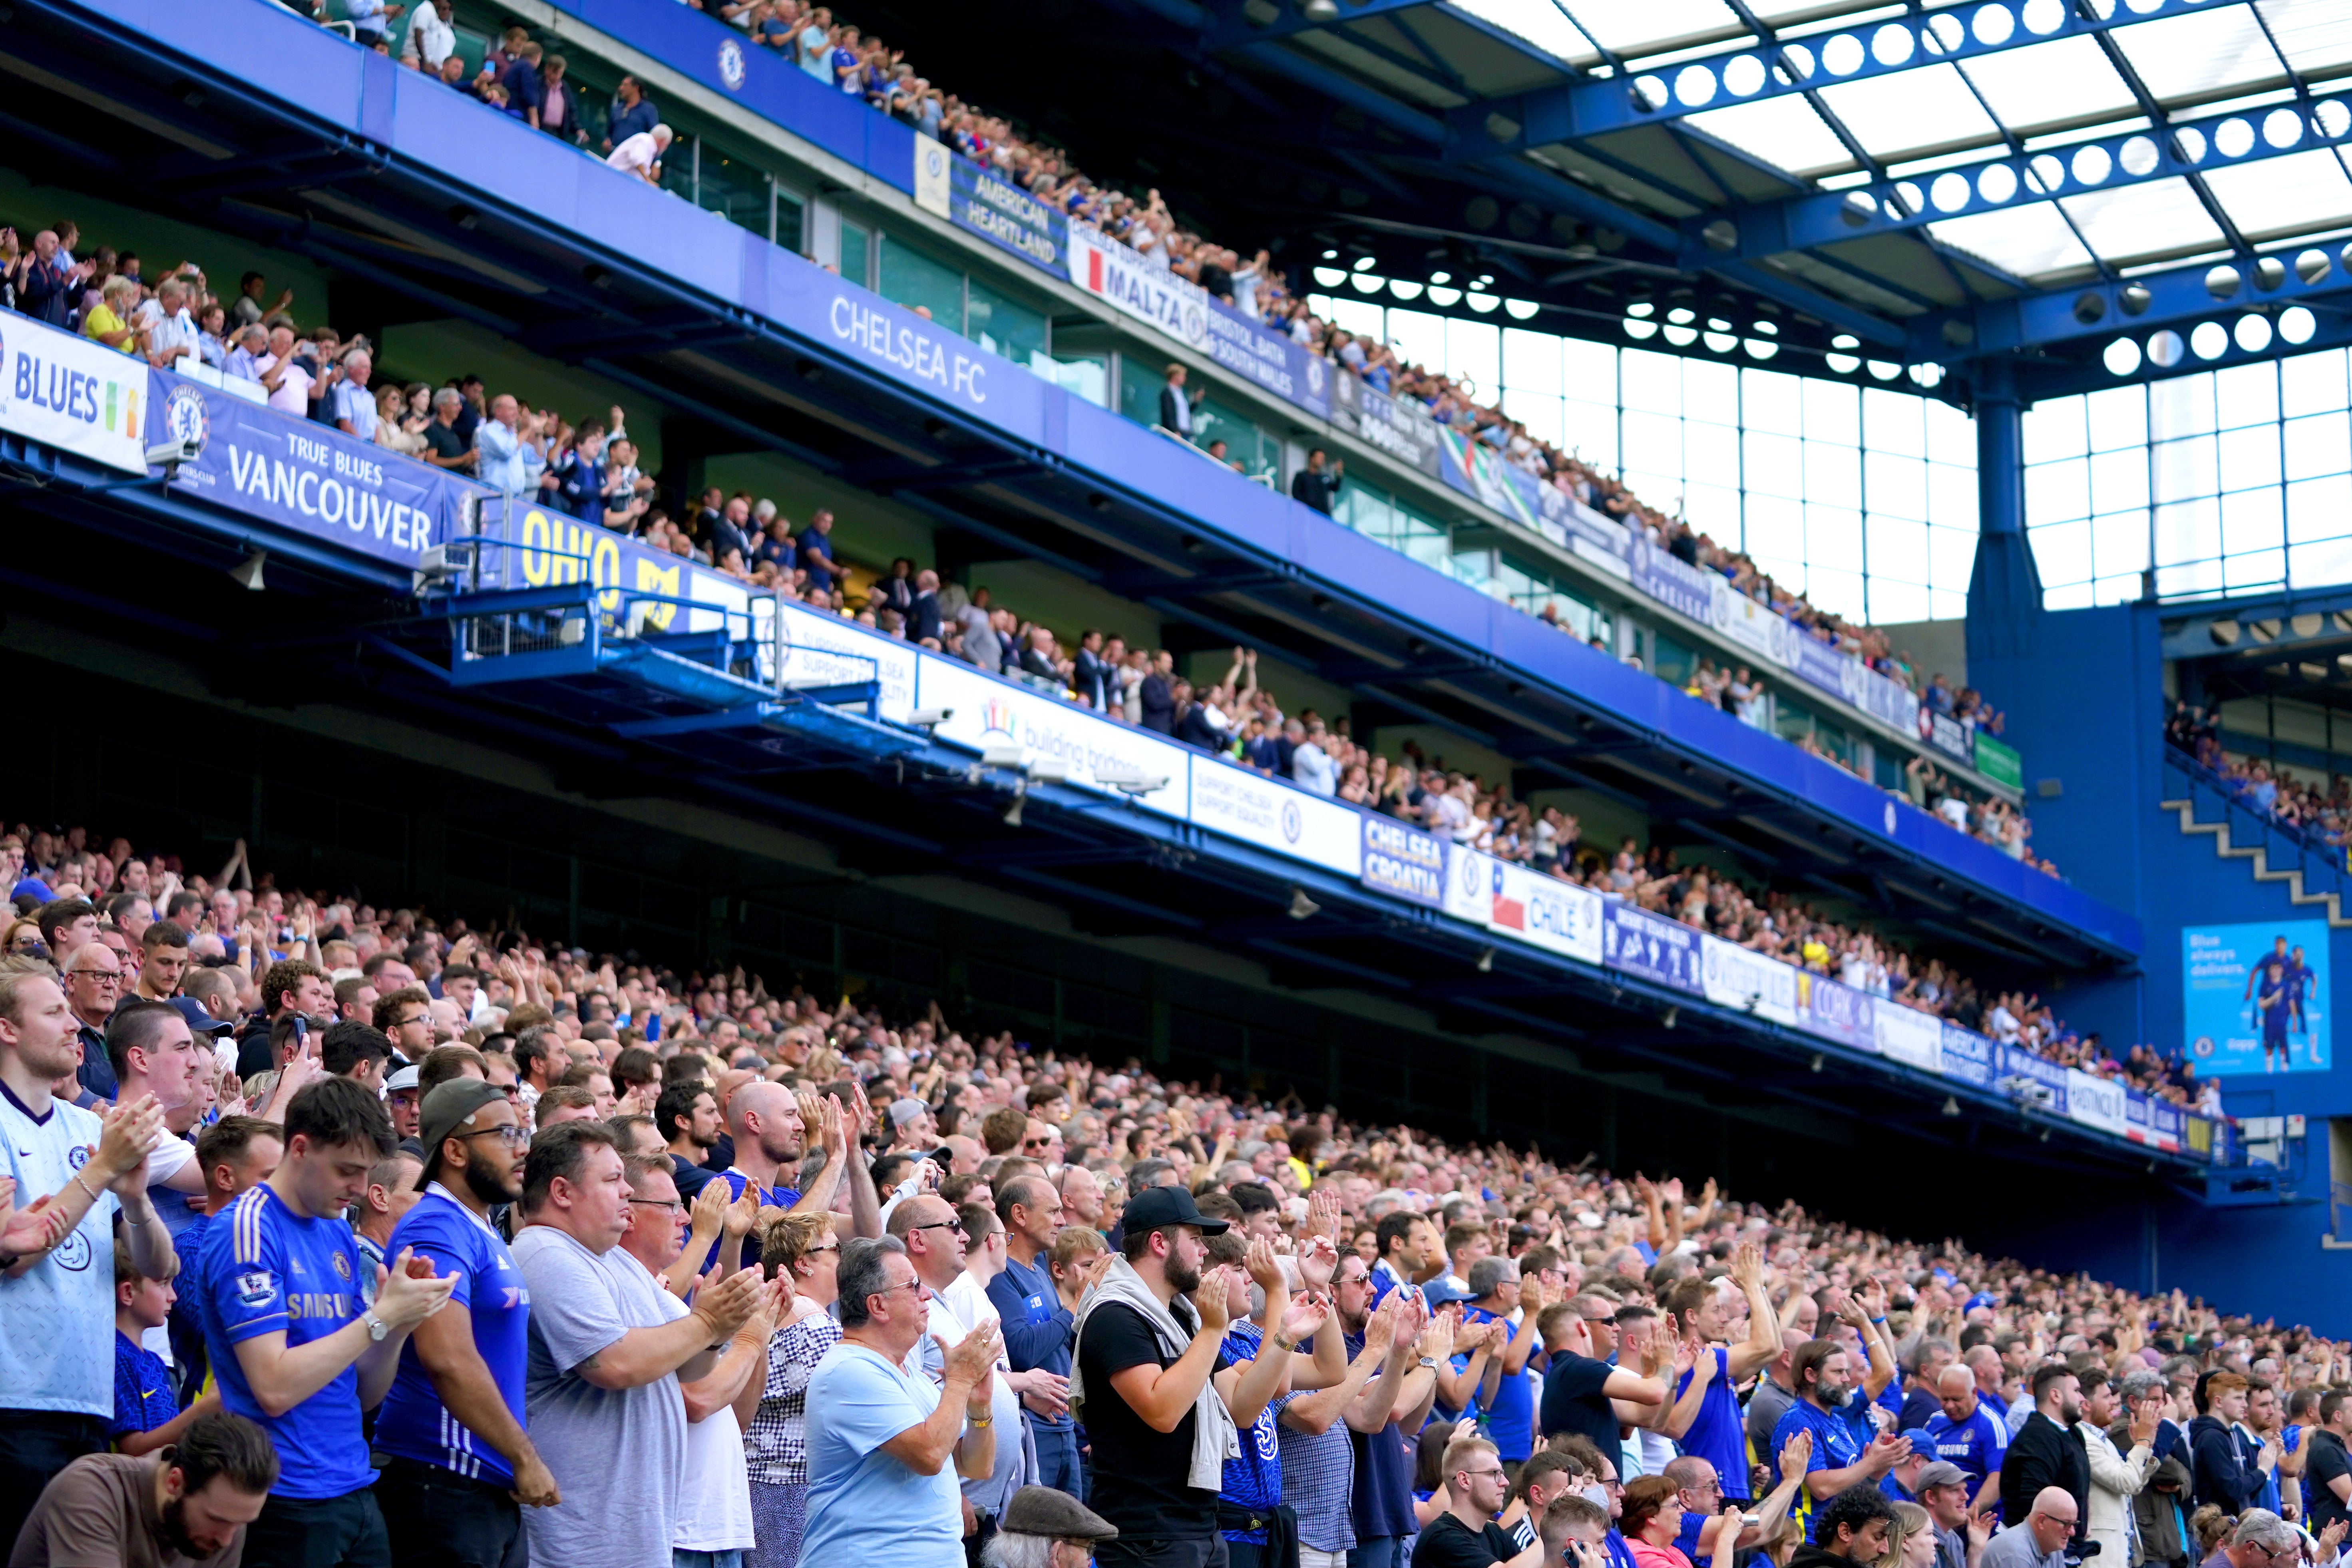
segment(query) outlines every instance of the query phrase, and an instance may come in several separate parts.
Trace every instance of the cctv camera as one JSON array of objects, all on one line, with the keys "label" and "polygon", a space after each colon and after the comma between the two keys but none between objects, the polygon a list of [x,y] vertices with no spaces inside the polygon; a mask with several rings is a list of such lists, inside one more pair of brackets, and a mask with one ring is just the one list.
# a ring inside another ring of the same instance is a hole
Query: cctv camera
[{"label": "cctv camera", "polygon": [[194,437],[184,437],[170,443],[146,447],[144,453],[144,461],[148,467],[173,468],[184,463],[194,461],[201,453],[202,442]]}]

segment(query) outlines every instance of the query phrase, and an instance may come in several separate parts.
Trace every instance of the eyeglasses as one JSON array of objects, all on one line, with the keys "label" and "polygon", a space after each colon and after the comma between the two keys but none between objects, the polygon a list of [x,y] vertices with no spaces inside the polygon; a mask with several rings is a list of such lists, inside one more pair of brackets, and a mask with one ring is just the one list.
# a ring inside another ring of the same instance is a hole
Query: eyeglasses
[{"label": "eyeglasses", "polygon": [[683,1212],[687,1205],[679,1200],[656,1200],[642,1199],[632,1196],[626,1200],[628,1203],[667,1209],[676,1212]]},{"label": "eyeglasses", "polygon": [[531,1135],[530,1131],[518,1124],[507,1124],[462,1134],[466,1138],[496,1137],[510,1146],[521,1145],[529,1142]]},{"label": "eyeglasses", "polygon": [[958,1219],[909,1226],[909,1231],[918,1231],[932,1229],[951,1229],[961,1235],[967,1235],[965,1226]]},{"label": "eyeglasses", "polygon": [[808,1257],[824,1253],[836,1253],[841,1249],[838,1242],[818,1247],[813,1247],[805,1249],[802,1256]]},{"label": "eyeglasses", "polygon": [[1500,1466],[1493,1468],[1461,1471],[1456,1473],[1468,1479],[1475,1479],[1490,1477],[1496,1478],[1504,1477],[1507,1473]]},{"label": "eyeglasses", "polygon": [[118,971],[103,971],[86,969],[76,969],[68,971],[68,974],[93,978],[102,985],[111,985],[120,984],[121,977]]}]

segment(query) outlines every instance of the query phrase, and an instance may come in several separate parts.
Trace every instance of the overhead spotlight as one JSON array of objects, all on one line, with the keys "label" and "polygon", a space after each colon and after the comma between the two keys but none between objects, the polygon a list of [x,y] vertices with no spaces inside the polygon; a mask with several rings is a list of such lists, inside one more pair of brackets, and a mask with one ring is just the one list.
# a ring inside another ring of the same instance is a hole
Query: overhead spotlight
[{"label": "overhead spotlight", "polygon": [[1302,16],[1308,22],[1320,24],[1331,22],[1339,15],[1336,0],[1301,0],[1300,10]]},{"label": "overhead spotlight", "polygon": [[1822,1073],[1825,1067],[1825,1054],[1817,1051],[1811,1057],[1809,1063],[1809,1070],[1816,1074]]},{"label": "overhead spotlight", "polygon": [[1290,918],[1299,921],[1307,920],[1318,912],[1321,907],[1310,898],[1303,888],[1294,887],[1287,911]]},{"label": "overhead spotlight", "polygon": [[1678,1026],[1680,1010],[1678,1005],[1669,1005],[1663,1016],[1662,1024],[1666,1030],[1673,1030]]},{"label": "overhead spotlight", "polygon": [[1491,972],[1496,951],[1494,946],[1488,945],[1481,950],[1475,966],[1478,973],[1485,973]]},{"label": "overhead spotlight", "polygon": [[1004,826],[1015,828],[1023,826],[1023,811],[1025,800],[1025,784],[1016,789],[1009,805],[1002,815],[1001,820]]},{"label": "overhead spotlight", "polygon": [[1958,1118],[1963,1112],[1955,1097],[1948,1095],[1940,1109],[1940,1114],[1947,1118]]},{"label": "overhead spotlight", "polygon": [[264,574],[267,553],[265,550],[255,548],[239,563],[227,570],[227,574],[240,585],[249,591],[259,592],[265,589]]}]

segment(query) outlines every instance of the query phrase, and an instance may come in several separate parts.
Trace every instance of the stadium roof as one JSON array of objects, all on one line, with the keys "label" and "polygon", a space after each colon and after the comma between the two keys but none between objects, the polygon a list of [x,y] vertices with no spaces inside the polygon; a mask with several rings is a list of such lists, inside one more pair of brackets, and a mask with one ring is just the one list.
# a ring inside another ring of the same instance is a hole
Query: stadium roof
[{"label": "stadium roof", "polygon": [[[1188,140],[1232,173],[1244,123],[1276,117],[1258,162],[1319,164],[1327,178],[1236,182],[1268,188],[1267,222],[1314,223],[1330,289],[1368,253],[1376,277],[1409,289],[1415,308],[1460,310],[1517,301],[1551,331],[1645,339],[1644,318],[1669,328],[1659,346],[1738,357],[1756,342],[1858,362],[1950,367],[1990,353],[2029,362],[2036,395],[2088,384],[2339,340],[2336,314],[2306,304],[2348,285],[2341,243],[2352,235],[2352,0],[1969,0],[1949,5],[1780,0],[1094,0],[1191,60],[1214,123],[1150,117],[1138,162],[1169,161]],[[1078,146],[1124,135],[1025,104]],[[1207,193],[1170,174],[1159,183],[1213,211],[1247,196]],[[2216,316],[2224,342],[2190,351],[2182,339]],[[1221,221],[1217,237],[1244,246],[1258,237]],[[1427,292],[1431,268],[1454,273],[1455,288]],[[1459,286],[1483,270],[1496,301]]]}]

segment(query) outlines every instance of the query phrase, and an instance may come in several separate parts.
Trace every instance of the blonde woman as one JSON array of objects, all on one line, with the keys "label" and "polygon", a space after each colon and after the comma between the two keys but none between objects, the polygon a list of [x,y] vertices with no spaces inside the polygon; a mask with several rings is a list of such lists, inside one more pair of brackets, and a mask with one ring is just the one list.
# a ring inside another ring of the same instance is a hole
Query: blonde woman
[{"label": "blonde woman", "polygon": [[100,291],[100,303],[86,312],[81,324],[81,334],[127,354],[137,353],[137,331],[129,322],[137,303],[139,286],[129,279],[117,276],[107,279]]},{"label": "blonde woman", "polygon": [[1894,1501],[1895,1520],[1889,1528],[1887,1551],[1876,1563],[1875,1568],[1935,1568],[1938,1554],[1937,1538],[1930,1515],[1923,1506],[1907,1500]]},{"label": "blonde woman", "polygon": [[377,444],[401,455],[415,456],[426,445],[422,434],[406,427],[407,401],[401,387],[387,384],[379,389],[377,398],[378,417],[374,437]]},{"label": "blonde woman", "polygon": [[840,1240],[834,1235],[832,1213],[788,1214],[770,1224],[761,1259],[769,1276],[790,1278],[794,1293],[786,1315],[771,1338],[765,1380],[749,1384],[736,1412],[743,1426],[756,1544],[744,1555],[745,1568],[796,1568],[805,1522],[808,1482],[804,1407],[811,1376],[828,1351],[841,1341],[841,1330],[832,1314]]}]

